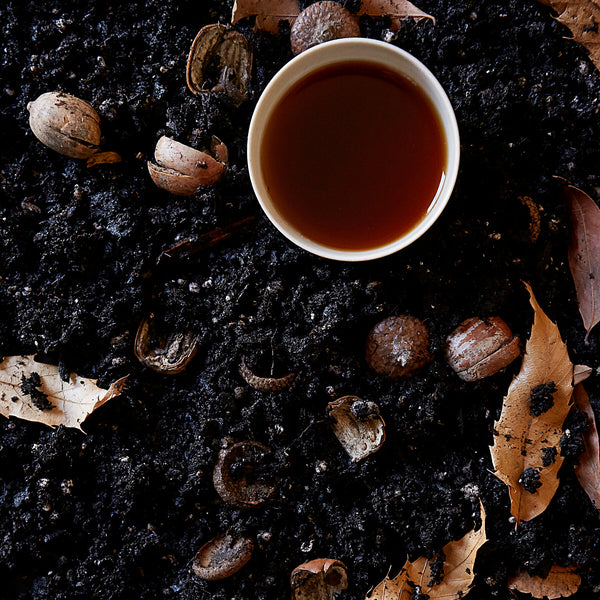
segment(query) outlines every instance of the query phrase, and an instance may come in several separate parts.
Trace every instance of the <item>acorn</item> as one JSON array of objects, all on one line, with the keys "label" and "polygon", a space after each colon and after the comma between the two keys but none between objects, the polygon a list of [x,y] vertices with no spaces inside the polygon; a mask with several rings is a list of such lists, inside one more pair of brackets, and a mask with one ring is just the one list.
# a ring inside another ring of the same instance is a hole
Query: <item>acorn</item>
[{"label": "acorn", "polygon": [[355,37],[360,37],[360,30],[358,18],[337,2],[327,0],[310,5],[298,15],[291,30],[291,45],[293,53],[297,55],[312,47],[325,42],[337,39]]}]

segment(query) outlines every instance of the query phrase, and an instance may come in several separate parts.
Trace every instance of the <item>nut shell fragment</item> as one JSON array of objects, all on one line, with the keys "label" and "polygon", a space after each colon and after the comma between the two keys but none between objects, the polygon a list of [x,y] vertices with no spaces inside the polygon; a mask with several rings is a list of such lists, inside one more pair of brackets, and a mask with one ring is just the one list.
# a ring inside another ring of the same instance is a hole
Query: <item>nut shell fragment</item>
[{"label": "nut shell fragment", "polygon": [[299,14],[291,30],[291,45],[293,53],[297,55],[312,47],[321,43],[337,39],[355,37],[360,37],[360,30],[358,18],[337,2],[329,1],[321,1],[309,6]]},{"label": "nut shell fragment", "polygon": [[137,331],[134,346],[135,355],[143,365],[157,372],[168,374],[177,374],[184,370],[197,352],[198,335],[190,331],[184,332],[162,332],[158,330],[154,315],[150,315],[143,319]]},{"label": "nut shell fragment", "polygon": [[[236,106],[248,99],[252,65],[252,54],[247,39],[240,33],[221,24],[212,24],[202,28],[194,40],[189,54],[186,73],[187,87],[195,94],[214,92],[224,92]],[[218,81],[209,90],[207,82],[211,77]]]},{"label": "nut shell fragment", "polygon": [[234,444],[220,451],[213,473],[213,480],[215,488],[224,501],[240,508],[253,508],[263,503],[271,496],[275,489],[275,485],[268,481],[266,477],[257,475],[257,467],[261,467],[264,459],[269,453],[269,449],[261,443],[252,441],[247,441]]},{"label": "nut shell fragment", "polygon": [[263,392],[276,392],[285,389],[291,385],[295,378],[295,374],[291,373],[279,378],[265,377],[261,377],[255,374],[246,364],[245,357],[243,355],[240,362],[240,372],[245,381],[252,387],[257,390]]},{"label": "nut shell fragment", "polygon": [[295,568],[292,573],[291,578],[292,600],[332,600],[348,586],[347,569],[343,562],[333,559],[314,559]]},{"label": "nut shell fragment", "polygon": [[378,406],[372,402],[367,402],[356,396],[345,396],[328,404],[327,413],[332,420],[332,426],[334,433],[346,451],[355,462],[359,461],[377,451],[385,441],[385,423],[380,414]]},{"label": "nut shell fragment", "polygon": [[484,320],[478,317],[472,317],[462,322],[447,338],[445,351],[447,362],[460,378],[466,381],[474,381],[494,374],[517,358],[520,354],[519,338],[514,335],[506,323],[499,317],[494,317]]},{"label": "nut shell fragment", "polygon": [[227,166],[228,154],[226,146],[217,138],[213,138],[212,151],[216,158],[205,152],[200,151],[162,135],[157,143],[155,151],[156,164],[148,162],[149,173],[157,186],[176,195],[189,196],[194,194],[200,185],[212,185],[220,179],[226,170]]},{"label": "nut shell fragment", "polygon": [[366,347],[366,360],[370,367],[379,374],[393,380],[412,375],[417,370],[428,364],[432,359],[429,349],[429,333],[424,323],[415,317],[408,315],[389,317],[375,325],[368,336]]},{"label": "nut shell fragment", "polygon": [[39,140],[54,151],[72,158],[87,159],[97,152],[101,140],[100,117],[93,107],[86,102],[72,95],[60,92],[47,92],[38,97],[35,101],[29,103],[27,107],[30,113],[29,122],[32,131]]},{"label": "nut shell fragment", "polygon": [[231,576],[241,569],[251,558],[254,547],[253,541],[249,538],[241,537],[235,537],[228,533],[224,533],[214,538],[202,546],[197,553],[192,564],[193,571],[200,578],[211,581],[221,580]]}]

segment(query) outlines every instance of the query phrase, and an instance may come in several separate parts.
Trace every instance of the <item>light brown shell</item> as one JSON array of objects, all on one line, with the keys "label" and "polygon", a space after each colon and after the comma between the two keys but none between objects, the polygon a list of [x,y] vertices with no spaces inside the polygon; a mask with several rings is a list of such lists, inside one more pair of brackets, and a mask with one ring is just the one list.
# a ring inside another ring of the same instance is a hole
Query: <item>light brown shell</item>
[{"label": "light brown shell", "polygon": [[220,179],[227,169],[228,155],[227,147],[217,138],[213,136],[212,149],[214,157],[207,153],[190,147],[164,135],[158,140],[155,150],[155,160],[157,164],[148,161],[149,173],[157,186],[176,195],[189,196],[193,195],[200,185],[212,185]]},{"label": "light brown shell", "polygon": [[214,581],[227,578],[239,571],[251,558],[255,544],[250,538],[240,537],[235,537],[228,533],[224,533],[217,536],[202,546],[197,553],[192,563],[192,569],[197,576],[208,581]]},{"label": "light brown shell", "polygon": [[246,382],[252,387],[258,391],[265,392],[276,392],[288,388],[293,382],[296,376],[295,373],[290,373],[284,376],[278,378],[268,377],[261,377],[257,375],[247,366],[245,357],[242,355],[240,362],[240,373]]},{"label": "light brown shell", "polygon": [[520,355],[519,338],[514,335],[506,323],[499,317],[494,317],[484,320],[478,317],[472,317],[462,322],[447,338],[445,354],[447,362],[460,378],[466,381],[474,381],[494,374],[509,364]]},{"label": "light brown shell", "polygon": [[[359,397],[349,395],[329,403],[327,407],[327,415],[331,418],[333,431],[339,441],[353,461],[357,462],[377,451],[383,444],[385,440],[385,423],[379,412],[378,406],[372,402],[365,402]],[[365,404],[368,414],[362,418],[356,415],[353,406]]]},{"label": "light brown shell", "polygon": [[327,0],[312,4],[300,13],[291,29],[291,44],[292,52],[296,55],[318,44],[337,39],[355,37],[360,37],[360,30],[358,18],[337,2]]},{"label": "light brown shell", "polygon": [[60,92],[47,92],[38,97],[35,101],[29,103],[27,107],[30,114],[29,121],[32,132],[41,142],[53,150],[68,157],[80,159],[87,159],[97,152],[101,140],[100,117],[93,107],[86,102],[74,96]]},{"label": "light brown shell", "polygon": [[241,473],[233,474],[233,465],[241,466],[240,463],[246,463],[251,471],[259,464],[264,456],[269,453],[269,449],[261,443],[253,441],[244,441],[232,445],[220,451],[213,473],[213,482],[216,490],[224,501],[240,508],[253,508],[265,502],[275,490],[275,486],[265,482],[263,478],[254,478],[253,473],[238,469]]},{"label": "light brown shell", "polygon": [[134,352],[139,361],[145,366],[157,372],[167,374],[177,374],[185,369],[197,351],[198,335],[192,332],[170,332],[166,333],[158,331],[153,314],[151,314],[142,320],[136,334],[134,345]]},{"label": "light brown shell", "polygon": [[[194,94],[216,92],[224,92],[237,107],[248,98],[252,66],[252,54],[247,39],[240,33],[230,28],[220,24],[212,24],[202,28],[195,38],[189,53],[186,72],[186,78],[188,87]],[[210,72],[218,71],[218,83],[210,89],[207,88],[206,79]]]},{"label": "light brown shell", "polygon": [[348,586],[347,569],[343,562],[333,559],[314,559],[295,568],[292,573],[291,578],[292,600],[331,600]]}]

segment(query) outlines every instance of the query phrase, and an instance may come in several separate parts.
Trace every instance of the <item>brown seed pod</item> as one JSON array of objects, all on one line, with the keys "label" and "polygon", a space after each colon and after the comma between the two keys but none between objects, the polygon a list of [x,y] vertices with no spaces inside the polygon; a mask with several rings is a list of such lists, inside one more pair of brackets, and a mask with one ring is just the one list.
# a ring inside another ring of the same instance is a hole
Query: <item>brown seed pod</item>
[{"label": "brown seed pod", "polygon": [[329,403],[327,407],[327,414],[331,419],[334,433],[353,461],[357,462],[375,452],[381,447],[385,440],[385,423],[380,414],[378,406],[374,403],[365,401],[356,396],[345,396]]},{"label": "brown seed pod", "polygon": [[462,322],[448,337],[446,343],[446,358],[448,363],[461,379],[465,381],[474,381],[494,374],[517,358],[520,354],[519,338],[514,335],[506,323],[499,317],[494,317],[484,320],[478,317],[472,317]]},{"label": "brown seed pod", "polygon": [[197,352],[198,335],[190,331],[184,333],[176,332],[159,332],[153,314],[151,314],[143,319],[137,331],[134,346],[135,355],[143,365],[157,372],[168,374],[177,374],[184,370]]},{"label": "brown seed pod", "polygon": [[347,569],[343,562],[333,559],[314,559],[295,568],[291,574],[292,600],[332,600],[348,586]]},{"label": "brown seed pod", "polygon": [[228,153],[226,146],[217,138],[213,136],[212,151],[214,157],[207,153],[192,148],[165,136],[158,140],[155,151],[156,164],[148,161],[148,169],[155,184],[159,187],[176,195],[189,196],[193,195],[200,185],[211,185],[217,182],[227,169]]},{"label": "brown seed pod", "polygon": [[29,123],[32,131],[39,140],[54,151],[72,158],[87,159],[97,152],[101,141],[100,118],[97,112],[86,102],[74,96],[60,92],[47,92],[28,104],[27,108],[30,114]]},{"label": "brown seed pod", "polygon": [[222,499],[226,502],[240,508],[253,508],[263,503],[271,496],[275,489],[275,485],[268,481],[268,477],[260,476],[257,472],[258,468],[262,466],[265,458],[269,453],[269,449],[261,443],[252,441],[247,441],[234,444],[220,451],[213,473],[213,480],[215,488]]},{"label": "brown seed pod", "polygon": [[393,380],[411,375],[417,370],[428,364],[432,359],[429,349],[429,336],[427,328],[423,322],[409,315],[394,317],[388,317],[376,325],[368,335],[366,347],[366,361],[371,368],[379,374]]},{"label": "brown seed pod", "polygon": [[270,378],[257,376],[246,364],[244,355],[243,357],[242,355],[240,363],[240,372],[245,381],[252,387],[257,390],[263,392],[274,392],[283,390],[290,386],[294,380],[296,374],[291,373],[279,378]]},{"label": "brown seed pod", "polygon": [[211,581],[224,579],[236,573],[250,560],[254,547],[253,541],[249,538],[235,537],[228,533],[224,533],[214,538],[202,546],[197,553],[192,564],[193,571],[200,578]]},{"label": "brown seed pod", "polygon": [[333,1],[321,1],[309,6],[299,14],[291,30],[291,45],[293,53],[297,55],[306,50],[321,43],[337,39],[355,37],[360,37],[360,30],[358,18],[338,3]]},{"label": "brown seed pod", "polygon": [[[247,39],[240,33],[221,24],[213,24],[203,27],[197,35],[192,45],[187,64],[186,76],[188,88],[195,94],[214,92],[224,92],[236,107],[248,99],[252,65],[252,54]],[[218,82],[209,90],[207,82],[210,79]]]}]

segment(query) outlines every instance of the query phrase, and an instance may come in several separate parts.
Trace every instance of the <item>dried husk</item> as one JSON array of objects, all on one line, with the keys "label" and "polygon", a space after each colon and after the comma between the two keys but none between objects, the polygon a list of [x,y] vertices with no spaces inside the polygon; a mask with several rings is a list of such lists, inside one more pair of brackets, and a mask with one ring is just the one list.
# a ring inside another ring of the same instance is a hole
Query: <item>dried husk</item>
[{"label": "dried husk", "polygon": [[[563,434],[562,425],[569,411],[572,391],[573,367],[557,327],[546,315],[537,302],[529,285],[525,284],[530,296],[530,301],[535,313],[533,325],[520,372],[513,380],[504,399],[500,420],[494,423],[494,445],[490,448],[496,476],[507,485],[511,501],[511,513],[516,519],[516,524],[530,520],[544,511],[558,488],[558,472],[564,459],[560,454],[560,441]],[[538,416],[532,415],[530,400],[532,389],[537,385],[555,383],[557,391],[553,393],[553,406]],[[538,473],[540,487],[533,493],[526,490],[520,480],[525,469],[532,469]],[[556,449],[554,460],[544,467],[547,449]]]},{"label": "dried husk", "polygon": [[288,373],[287,375],[280,377],[261,377],[256,374],[247,366],[245,357],[242,355],[240,362],[240,373],[245,381],[252,387],[258,391],[269,393],[280,391],[289,387],[293,382],[296,376],[295,373]]},{"label": "dried husk", "polygon": [[332,600],[342,591],[348,587],[347,568],[341,561],[333,559],[314,559],[295,568],[292,573],[291,578],[292,600]]},{"label": "dried husk", "polygon": [[150,315],[142,320],[136,334],[134,345],[134,352],[139,361],[145,366],[157,372],[167,374],[177,374],[185,369],[196,353],[199,336],[193,332],[169,332],[159,331],[154,315]]},{"label": "dried husk", "polygon": [[60,92],[47,92],[28,104],[30,127],[35,136],[44,144],[53,150],[68,157],[80,159],[87,159],[97,152],[101,140],[100,117],[93,107],[86,102],[72,95]]},{"label": "dried husk", "polygon": [[[376,404],[371,402],[366,403],[360,398],[356,396],[346,396],[328,404],[327,414],[331,419],[334,433],[353,461],[358,462],[380,449],[385,440],[385,423]],[[368,404],[368,414],[363,418],[357,417],[352,410],[355,403]]]},{"label": "dried husk", "polygon": [[[219,23],[206,26],[200,30],[193,43],[189,54],[186,73],[187,87],[195,94],[215,92],[223,92],[227,95],[234,105],[238,106],[249,98],[252,64],[252,53],[247,40],[242,34]],[[209,88],[207,81],[217,72],[217,83]]]},{"label": "dried husk", "polygon": [[194,195],[200,185],[211,185],[217,182],[227,170],[228,154],[226,146],[217,138],[213,138],[212,145],[212,152],[215,158],[206,152],[197,150],[163,135],[157,142],[155,153],[156,164],[148,162],[149,173],[157,186],[176,195],[189,196]]},{"label": "dried husk", "polygon": [[275,486],[266,481],[264,477],[256,477],[255,467],[260,465],[264,457],[269,453],[269,449],[263,444],[253,441],[246,441],[234,444],[220,451],[213,473],[213,482],[216,490],[224,501],[240,508],[254,508],[264,503],[274,492]]},{"label": "dried husk", "polygon": [[227,578],[239,571],[251,558],[254,547],[253,541],[249,538],[232,536],[229,532],[217,536],[202,546],[197,553],[192,563],[192,569],[197,576],[208,581],[214,581]]}]

